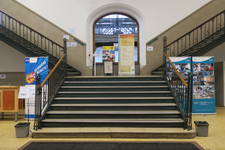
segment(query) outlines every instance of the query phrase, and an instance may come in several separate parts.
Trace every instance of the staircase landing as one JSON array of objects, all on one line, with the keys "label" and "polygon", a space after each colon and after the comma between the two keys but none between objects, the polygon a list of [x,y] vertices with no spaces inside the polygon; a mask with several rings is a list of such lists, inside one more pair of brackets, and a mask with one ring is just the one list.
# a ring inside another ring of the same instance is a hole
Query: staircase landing
[{"label": "staircase landing", "polygon": [[192,130],[188,131],[181,128],[98,128],[86,128],[81,127],[77,128],[44,128],[37,131],[32,131],[32,137],[35,138],[160,138],[189,139],[193,138],[197,135],[196,134],[195,130]]}]

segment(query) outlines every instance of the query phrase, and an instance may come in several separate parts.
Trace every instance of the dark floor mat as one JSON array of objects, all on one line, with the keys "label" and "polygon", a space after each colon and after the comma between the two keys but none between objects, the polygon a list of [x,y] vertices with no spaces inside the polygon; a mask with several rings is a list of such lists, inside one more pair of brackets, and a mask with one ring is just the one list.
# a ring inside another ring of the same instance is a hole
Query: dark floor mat
[{"label": "dark floor mat", "polygon": [[31,141],[33,142],[29,142],[21,148],[18,150],[204,150],[197,143],[193,142],[39,142]]}]

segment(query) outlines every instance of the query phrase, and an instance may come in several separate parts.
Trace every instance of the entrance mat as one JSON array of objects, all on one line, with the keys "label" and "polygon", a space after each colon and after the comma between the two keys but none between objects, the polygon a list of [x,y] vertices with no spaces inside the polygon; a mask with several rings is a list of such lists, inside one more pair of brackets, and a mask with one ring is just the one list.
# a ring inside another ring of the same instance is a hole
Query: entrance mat
[{"label": "entrance mat", "polygon": [[55,142],[45,141],[47,142],[39,141],[33,141],[29,142],[19,149],[20,150],[204,150],[202,147],[195,142],[59,142]]}]

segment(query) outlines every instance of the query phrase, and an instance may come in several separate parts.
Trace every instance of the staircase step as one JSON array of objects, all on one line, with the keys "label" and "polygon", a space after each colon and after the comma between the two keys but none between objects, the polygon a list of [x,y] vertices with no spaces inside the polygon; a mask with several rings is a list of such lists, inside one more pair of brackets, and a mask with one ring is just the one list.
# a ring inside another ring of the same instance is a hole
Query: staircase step
[{"label": "staircase step", "polygon": [[93,89],[98,88],[105,88],[103,89],[110,88],[116,88],[114,89],[121,88],[129,88],[127,89],[135,88],[133,89],[140,88],[168,88],[168,86],[167,85],[163,86],[62,86],[60,87],[65,89],[68,88],[75,88],[73,89],[78,88],[82,88],[83,89],[88,88],[89,90],[89,88]]},{"label": "staircase step", "polygon": [[44,122],[65,122],[63,123],[73,122],[77,123],[81,122],[90,123],[94,122],[105,123],[105,122],[110,123],[116,122],[119,123],[183,123],[184,121],[182,119],[178,118],[156,118],[144,119],[132,118],[128,118],[130,119],[124,118],[126,119],[45,119],[41,121]]},{"label": "staircase step", "polygon": [[84,103],[86,104],[51,104],[51,106],[64,107],[71,107],[75,106],[80,107],[99,107],[108,106],[113,107],[128,106],[136,107],[145,106],[176,106],[176,104],[174,103],[113,103],[109,104],[111,103],[104,104],[106,103],[98,104],[94,104],[92,103],[88,104]]},{"label": "staircase step", "polygon": [[90,94],[92,93],[97,94],[119,94],[117,93],[122,94],[126,93],[125,94],[129,93],[136,94],[134,93],[139,94],[145,94],[145,93],[149,94],[153,93],[152,94],[158,93],[159,94],[171,93],[171,91],[77,91],[79,92],[75,91],[61,91],[57,93],[62,94],[83,94],[81,93]]},{"label": "staircase step", "polygon": [[105,110],[103,111],[48,111],[47,114],[64,114],[62,115],[69,114],[84,114],[99,115],[97,114],[109,115],[113,114],[120,115],[120,114],[122,115],[126,114],[124,115],[136,115],[134,114],[140,115],[144,115],[148,114],[152,115],[156,114],[160,115],[167,114],[180,114],[180,112],[176,110],[168,110],[152,111],[153,110],[147,111],[148,110],[144,111],[109,111]]},{"label": "staircase step", "polygon": [[76,83],[74,84],[79,83],[91,83],[91,84],[106,83],[114,84],[121,83],[140,83],[138,84],[145,83],[166,83],[166,81],[160,81],[162,80],[158,81],[66,81],[63,83]]},{"label": "staircase step", "polygon": [[124,100],[122,99],[128,100],[126,99],[133,100],[140,99],[147,100],[156,99],[160,100],[165,99],[170,99],[174,100],[174,97],[55,97],[54,100],[104,100],[108,99],[115,100]]}]

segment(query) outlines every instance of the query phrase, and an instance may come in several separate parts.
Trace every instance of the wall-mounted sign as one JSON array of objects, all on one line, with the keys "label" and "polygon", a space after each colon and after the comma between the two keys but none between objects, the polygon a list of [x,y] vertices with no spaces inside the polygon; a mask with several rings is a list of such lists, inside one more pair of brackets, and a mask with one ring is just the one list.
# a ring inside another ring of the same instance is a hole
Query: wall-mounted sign
[{"label": "wall-mounted sign", "polygon": [[67,42],[67,47],[77,47],[77,42]]},{"label": "wall-mounted sign", "polygon": [[0,79],[4,80],[4,78],[5,80],[7,76],[5,75],[7,74],[0,74]]},{"label": "wall-mounted sign", "polygon": [[147,46],[147,51],[149,52],[154,50],[154,47],[152,46]]}]

